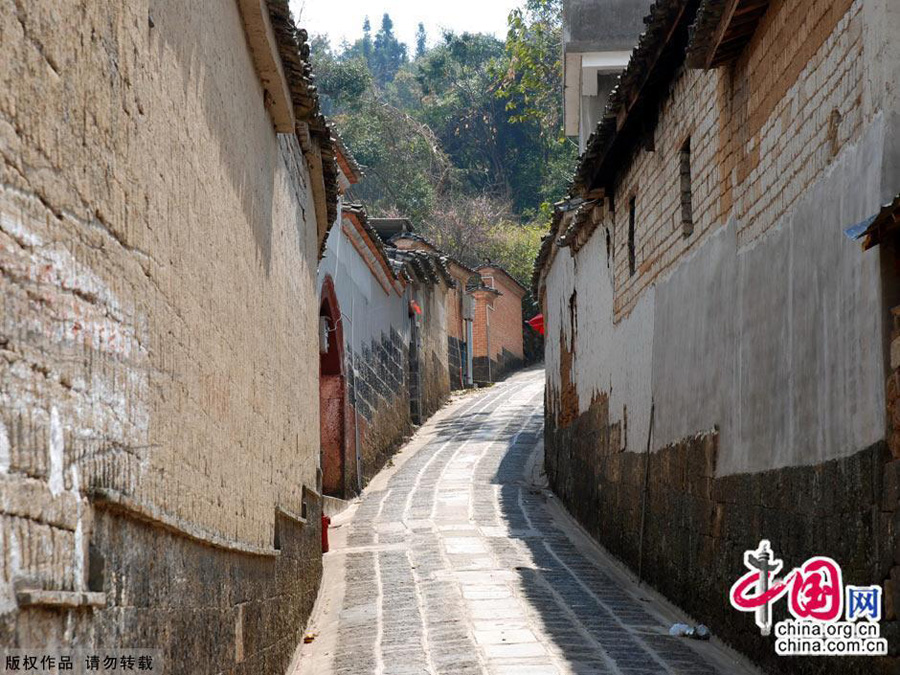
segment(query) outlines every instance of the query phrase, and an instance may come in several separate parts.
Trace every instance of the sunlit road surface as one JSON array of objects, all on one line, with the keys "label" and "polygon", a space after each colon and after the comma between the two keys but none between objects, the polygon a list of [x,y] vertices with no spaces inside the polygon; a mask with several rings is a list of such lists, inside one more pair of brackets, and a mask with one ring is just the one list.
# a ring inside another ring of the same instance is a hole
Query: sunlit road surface
[{"label": "sunlit road surface", "polygon": [[541,482],[544,372],[530,369],[484,391],[462,395],[426,424],[387,470],[374,479],[357,505],[336,517],[330,532],[333,549],[326,555],[322,590],[306,637],[312,641],[299,647],[293,673],[299,675],[381,673],[395,675],[434,673],[460,674],[545,675],[573,673],[727,675],[754,672],[715,642],[700,642],[669,636],[668,627],[682,617],[645,588],[638,588],[628,575],[574,525]]}]

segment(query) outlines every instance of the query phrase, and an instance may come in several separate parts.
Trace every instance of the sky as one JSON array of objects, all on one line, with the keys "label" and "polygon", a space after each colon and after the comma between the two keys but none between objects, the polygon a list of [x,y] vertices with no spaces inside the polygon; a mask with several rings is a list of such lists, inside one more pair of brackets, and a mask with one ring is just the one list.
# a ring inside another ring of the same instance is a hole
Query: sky
[{"label": "sky", "polygon": [[440,38],[442,28],[449,28],[456,32],[480,32],[493,34],[499,38],[505,38],[507,16],[512,9],[521,4],[523,0],[290,0],[290,5],[299,26],[307,29],[310,35],[327,34],[333,47],[338,47],[344,39],[351,43],[362,35],[362,26],[365,16],[369,15],[373,36],[380,26],[382,15],[387,11],[394,23],[394,31],[399,40],[407,44],[410,52],[414,51],[416,28],[421,20],[425,25],[429,45],[435,44]]}]

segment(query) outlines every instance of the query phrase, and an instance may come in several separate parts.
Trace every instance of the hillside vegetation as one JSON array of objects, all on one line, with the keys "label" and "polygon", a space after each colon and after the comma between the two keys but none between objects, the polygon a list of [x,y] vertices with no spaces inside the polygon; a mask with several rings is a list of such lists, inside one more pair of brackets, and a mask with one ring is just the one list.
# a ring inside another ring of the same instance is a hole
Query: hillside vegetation
[{"label": "hillside vegetation", "polygon": [[376,31],[366,19],[363,37],[352,44],[330,45],[325,38],[313,36],[313,55],[325,111],[364,170],[365,179],[353,188],[350,198],[364,202],[373,216],[408,216],[419,231],[449,253],[474,266],[488,259],[501,264],[527,286],[538,243],[548,226],[552,202],[563,196],[576,155],[575,145],[562,136],[561,53],[561,0],[530,0],[509,15],[506,41],[488,35],[446,32],[430,44],[421,23],[413,49],[397,40],[390,17],[385,13]]}]

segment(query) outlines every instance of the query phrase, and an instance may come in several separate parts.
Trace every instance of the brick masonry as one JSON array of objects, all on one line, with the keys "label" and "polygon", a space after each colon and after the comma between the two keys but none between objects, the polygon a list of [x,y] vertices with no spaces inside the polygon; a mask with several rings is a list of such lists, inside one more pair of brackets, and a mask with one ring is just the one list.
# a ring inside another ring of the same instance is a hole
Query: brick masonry
[{"label": "brick masonry", "polygon": [[491,382],[496,381],[524,363],[524,329],[522,310],[522,300],[526,291],[501,268],[483,265],[479,270],[483,283],[498,292],[482,291],[475,292],[475,310],[473,328],[473,372],[476,382]]},{"label": "brick masonry", "polygon": [[[779,0],[771,4],[754,39],[733,67],[711,71],[683,70],[672,84],[653,133],[655,151],[637,151],[625,176],[614,190],[615,213],[607,213],[600,232],[608,228],[612,235],[616,320],[628,315],[642,295],[660,278],[671,272],[684,257],[699,249],[707,236],[733,217],[737,222],[739,246],[747,246],[777,226],[807,189],[826,171],[840,149],[856,142],[878,111],[876,96],[866,88],[862,1],[803,0],[800,6]],[[686,237],[682,226],[680,151],[689,137],[691,147],[693,222],[692,236]],[[629,274],[626,230],[630,198],[635,197],[636,274]]]}]

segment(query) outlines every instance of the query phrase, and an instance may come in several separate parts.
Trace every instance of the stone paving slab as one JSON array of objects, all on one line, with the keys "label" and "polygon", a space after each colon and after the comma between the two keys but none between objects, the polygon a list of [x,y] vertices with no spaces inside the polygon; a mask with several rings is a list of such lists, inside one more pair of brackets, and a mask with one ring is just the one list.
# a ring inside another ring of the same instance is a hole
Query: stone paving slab
[{"label": "stone paving slab", "polygon": [[307,633],[316,639],[300,646],[290,675],[330,673],[545,675],[602,674],[739,675],[756,671],[716,644],[669,637],[666,630],[675,616],[645,589],[637,590],[624,573],[561,514],[552,497],[534,478],[539,473],[543,418],[543,373],[533,369],[479,393],[464,395],[428,423],[397,458],[396,467],[373,480],[362,499],[334,519],[332,551],[324,556],[323,586]]}]

